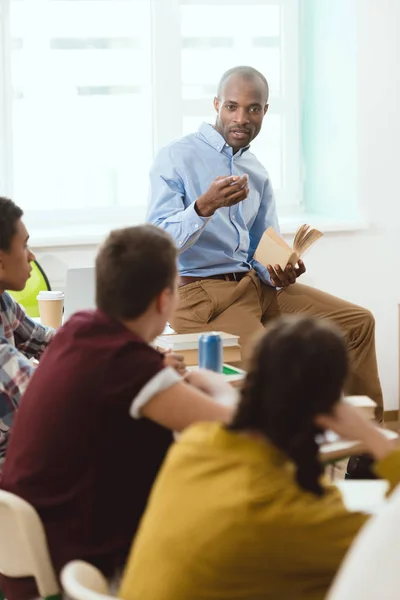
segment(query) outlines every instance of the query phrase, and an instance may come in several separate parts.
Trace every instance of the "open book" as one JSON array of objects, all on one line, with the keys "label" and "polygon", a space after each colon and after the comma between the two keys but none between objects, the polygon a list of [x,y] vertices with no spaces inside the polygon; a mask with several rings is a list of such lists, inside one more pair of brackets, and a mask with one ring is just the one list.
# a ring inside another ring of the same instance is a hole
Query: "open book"
[{"label": "open book", "polygon": [[270,265],[273,267],[277,264],[284,270],[289,263],[295,266],[300,258],[306,251],[310,247],[323,235],[320,231],[313,229],[308,225],[304,224],[298,229],[293,242],[292,249],[271,226],[264,233],[255,252],[254,257],[261,265],[265,266]]}]

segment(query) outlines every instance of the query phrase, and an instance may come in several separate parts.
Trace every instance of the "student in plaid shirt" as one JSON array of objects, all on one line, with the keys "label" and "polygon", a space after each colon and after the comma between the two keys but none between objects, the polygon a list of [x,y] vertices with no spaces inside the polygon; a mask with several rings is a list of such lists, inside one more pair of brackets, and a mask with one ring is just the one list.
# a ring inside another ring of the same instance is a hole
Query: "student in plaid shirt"
[{"label": "student in plaid shirt", "polygon": [[46,328],[36,323],[26,315],[23,309],[11,297],[6,290],[23,291],[32,269],[31,264],[35,257],[27,245],[29,236],[21,218],[24,212],[10,200],[0,197],[0,471],[4,460],[9,434],[13,421],[15,412],[18,408],[22,396],[34,371],[30,358],[39,358],[54,333],[52,329]]}]

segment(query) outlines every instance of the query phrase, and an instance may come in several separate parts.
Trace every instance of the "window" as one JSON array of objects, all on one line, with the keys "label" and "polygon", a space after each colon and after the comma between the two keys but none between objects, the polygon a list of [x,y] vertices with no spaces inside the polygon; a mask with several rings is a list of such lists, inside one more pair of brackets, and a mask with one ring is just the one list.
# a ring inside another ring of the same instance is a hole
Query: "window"
[{"label": "window", "polygon": [[[194,2],[181,0],[181,22],[182,50],[181,54],[183,113],[183,132],[187,133],[194,130],[200,120],[214,121],[212,99],[215,94],[216,84],[224,71],[235,65],[248,64],[256,68],[266,75],[270,86],[270,110],[261,132],[253,144],[253,150],[270,173],[281,206],[285,204],[292,205],[298,203],[294,189],[289,189],[291,176],[285,177],[285,171],[290,165],[285,163],[285,129],[289,124],[290,110],[298,110],[292,101],[298,102],[297,82],[287,85],[283,65],[288,61],[289,76],[296,78],[296,62],[298,54],[295,39],[285,47],[284,31],[289,32],[290,20],[294,15],[295,3],[281,2],[248,2],[244,0],[237,2],[205,3],[198,0]],[[285,109],[285,104],[291,103],[289,110]],[[298,174],[295,183],[300,183]]]},{"label": "window", "polygon": [[270,173],[280,206],[291,208],[300,204],[298,53],[298,0],[1,0],[0,59],[3,66],[0,77],[0,192],[12,195],[35,223],[119,223],[140,221],[144,217],[147,198],[148,173],[155,151],[174,138],[197,129],[202,120],[213,122],[213,98],[218,80],[225,70],[237,64],[249,64],[261,70],[268,78],[271,90],[270,109],[262,132],[254,143],[253,149]]}]

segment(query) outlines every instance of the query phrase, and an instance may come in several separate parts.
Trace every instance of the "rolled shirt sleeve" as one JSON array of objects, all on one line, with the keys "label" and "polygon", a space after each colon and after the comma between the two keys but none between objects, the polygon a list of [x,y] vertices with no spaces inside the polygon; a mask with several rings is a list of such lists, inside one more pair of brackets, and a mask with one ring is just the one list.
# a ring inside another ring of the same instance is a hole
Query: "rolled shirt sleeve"
[{"label": "rolled shirt sleeve", "polygon": [[144,405],[148,403],[154,396],[168,389],[177,383],[182,382],[182,377],[171,367],[166,367],[160,371],[149,381],[148,381],[133,400],[129,411],[131,416],[136,419],[141,418],[141,411]]}]

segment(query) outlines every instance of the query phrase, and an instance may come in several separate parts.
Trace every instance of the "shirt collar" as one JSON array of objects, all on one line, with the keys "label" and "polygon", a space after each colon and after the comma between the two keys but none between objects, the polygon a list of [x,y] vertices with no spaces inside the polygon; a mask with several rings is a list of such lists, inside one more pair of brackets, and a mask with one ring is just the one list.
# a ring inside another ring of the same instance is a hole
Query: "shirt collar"
[{"label": "shirt collar", "polygon": [[[203,122],[199,128],[199,133],[207,142],[210,145],[216,150],[221,153],[225,150],[228,150],[231,155],[233,154],[232,148],[227,144],[221,134],[209,123]],[[249,145],[239,150],[235,156],[241,156],[244,152],[250,148],[250,145]]]}]

